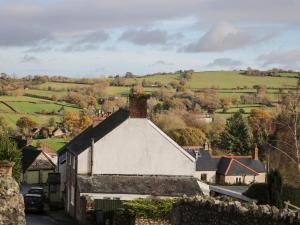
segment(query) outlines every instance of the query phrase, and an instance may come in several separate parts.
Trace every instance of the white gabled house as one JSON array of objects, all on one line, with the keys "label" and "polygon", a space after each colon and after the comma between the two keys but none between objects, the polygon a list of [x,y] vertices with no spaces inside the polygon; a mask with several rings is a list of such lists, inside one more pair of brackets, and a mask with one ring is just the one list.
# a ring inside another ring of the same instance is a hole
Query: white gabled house
[{"label": "white gabled house", "polygon": [[176,197],[185,195],[192,196],[202,193],[197,181],[194,177],[195,169],[195,158],[193,157],[163,132],[147,118],[147,99],[144,95],[130,97],[129,110],[121,109],[110,116],[98,125],[89,127],[59,150],[58,167],[61,174],[61,189],[63,193],[67,212],[72,216],[76,216],[80,220],[80,198],[83,196],[88,196],[93,199],[115,199],[128,200],[152,196],[165,197]]}]

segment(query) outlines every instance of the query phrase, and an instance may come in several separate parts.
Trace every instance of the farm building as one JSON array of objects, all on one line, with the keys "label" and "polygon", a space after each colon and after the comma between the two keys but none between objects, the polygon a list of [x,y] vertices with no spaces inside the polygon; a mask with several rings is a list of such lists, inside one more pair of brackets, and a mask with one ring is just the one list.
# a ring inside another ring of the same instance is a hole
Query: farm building
[{"label": "farm building", "polygon": [[231,155],[219,157],[213,156],[211,150],[207,144],[204,148],[198,147],[183,147],[196,159],[196,169],[195,176],[202,181],[207,182],[213,184],[245,184],[247,185],[253,183],[264,183],[266,178],[266,171],[265,166],[258,158],[258,148],[254,148],[252,156],[237,156]]},{"label": "farm building", "polygon": [[48,177],[48,173],[54,172],[56,167],[56,166],[51,159],[45,152],[38,149],[32,146],[27,146],[21,149],[22,153],[22,175],[21,179],[22,183],[29,184],[46,184],[47,182]]},{"label": "farm building", "polygon": [[145,198],[150,196],[163,197],[177,197],[185,195],[192,196],[202,193],[198,181],[193,177],[195,170],[195,159],[176,143],[171,139],[147,118],[147,98],[144,96],[130,96],[129,110],[121,109],[110,116],[105,120],[97,125],[89,127],[59,150],[58,161],[59,172],[61,173],[61,188],[66,194],[66,210],[69,215],[76,217],[79,221],[83,217],[82,202],[83,197],[96,200],[103,199],[134,200],[132,199]]}]

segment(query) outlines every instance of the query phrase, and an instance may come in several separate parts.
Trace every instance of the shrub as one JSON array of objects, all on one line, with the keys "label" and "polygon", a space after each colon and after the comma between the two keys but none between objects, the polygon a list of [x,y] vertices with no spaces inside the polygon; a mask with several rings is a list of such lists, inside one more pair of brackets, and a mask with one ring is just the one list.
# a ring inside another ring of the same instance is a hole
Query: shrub
[{"label": "shrub", "polygon": [[270,204],[273,205],[278,206],[276,207],[281,208],[283,203],[282,194],[283,184],[281,175],[278,170],[274,169],[269,172],[267,178],[268,187]]},{"label": "shrub", "polygon": [[6,133],[2,133],[1,135],[0,133],[0,160],[7,160],[15,163],[14,167],[13,168],[13,176],[17,181],[18,182],[20,181],[21,169],[21,157],[22,159],[21,151],[18,150],[15,143],[11,141]]},{"label": "shrub", "polygon": [[255,199],[258,201],[258,204],[268,204],[269,202],[269,196],[268,187],[266,183],[258,183],[251,185],[247,191],[243,194],[250,198]]},{"label": "shrub", "polygon": [[125,209],[132,215],[138,217],[140,217],[152,219],[156,219],[169,220],[171,212],[172,206],[175,201],[174,199],[152,199],[148,198],[146,199],[140,199],[132,201],[125,202],[124,205]]}]

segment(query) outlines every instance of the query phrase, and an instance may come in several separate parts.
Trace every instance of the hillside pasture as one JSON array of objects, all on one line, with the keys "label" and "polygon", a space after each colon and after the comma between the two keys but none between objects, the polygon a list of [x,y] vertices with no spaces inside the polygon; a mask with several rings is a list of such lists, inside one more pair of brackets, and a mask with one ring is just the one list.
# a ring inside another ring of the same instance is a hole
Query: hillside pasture
[{"label": "hillside pasture", "polygon": [[52,98],[50,97],[54,96],[57,96],[59,98],[64,96],[69,92],[65,91],[50,91],[46,90],[32,89],[26,89],[25,92],[26,94],[30,94],[38,96],[43,96]]},{"label": "hillside pasture", "polygon": [[58,123],[61,119],[61,117],[60,116],[46,115],[34,114],[36,115],[31,114],[19,113],[13,113],[1,112],[1,114],[0,114],[5,120],[11,128],[16,128],[16,124],[17,120],[24,116],[31,118],[34,121],[39,124],[46,124],[49,120],[49,119],[53,117]]},{"label": "hillside pasture", "polygon": [[296,88],[297,78],[278,77],[274,77],[250,76],[242,75],[237,71],[218,71],[216,72],[199,72],[193,73],[192,79],[188,81],[188,85],[191,89],[204,88],[234,88],[239,87],[241,88],[246,87],[251,88],[255,85],[262,85],[267,87],[282,88]]},{"label": "hillside pasture", "polygon": [[68,141],[67,139],[54,137],[53,138],[43,139],[34,139],[32,143],[33,146],[36,146],[38,142],[40,142],[46,144],[48,147],[49,145],[50,151],[51,149],[54,153],[55,152],[65,145]]},{"label": "hillside pasture", "polygon": [[42,90],[46,90],[50,91],[55,90],[59,90],[68,91],[70,89],[76,89],[84,87],[87,87],[91,85],[89,84],[83,84],[73,83],[55,82],[45,82],[45,83],[38,85],[35,86],[35,88]]}]

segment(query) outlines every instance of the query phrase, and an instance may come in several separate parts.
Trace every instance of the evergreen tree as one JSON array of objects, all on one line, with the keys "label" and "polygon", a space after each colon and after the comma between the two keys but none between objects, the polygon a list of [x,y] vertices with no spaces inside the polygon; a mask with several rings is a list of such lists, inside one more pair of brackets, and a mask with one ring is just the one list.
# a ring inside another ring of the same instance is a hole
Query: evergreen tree
[{"label": "evergreen tree", "polygon": [[282,196],[282,194],[283,184],[281,175],[279,171],[275,169],[272,169],[268,174],[267,179],[269,196],[270,204],[275,206],[279,208],[281,208],[283,203]]},{"label": "evergreen tree", "polygon": [[249,152],[252,146],[252,140],[248,122],[245,120],[240,112],[235,112],[226,122],[226,124],[225,129],[221,135],[221,139],[220,146],[223,149],[230,150],[234,153],[236,154],[243,155],[249,154]]},{"label": "evergreen tree", "polygon": [[20,181],[21,169],[21,157],[22,159],[21,153],[17,148],[15,143],[11,141],[6,133],[1,133],[0,136],[0,160],[7,160],[15,163],[14,167],[13,168],[13,177],[18,181]]}]

